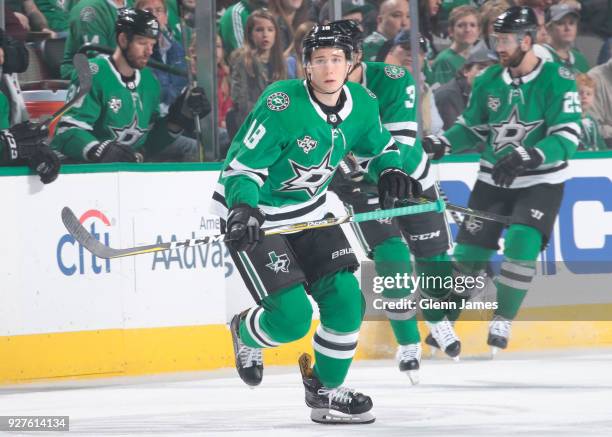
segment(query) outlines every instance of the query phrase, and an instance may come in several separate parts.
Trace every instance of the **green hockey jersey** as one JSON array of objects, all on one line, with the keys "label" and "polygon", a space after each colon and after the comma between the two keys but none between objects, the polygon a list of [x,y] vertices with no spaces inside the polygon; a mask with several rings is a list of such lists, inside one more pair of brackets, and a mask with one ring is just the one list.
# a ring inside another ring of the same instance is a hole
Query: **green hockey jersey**
[{"label": "green hockey jersey", "polygon": [[520,188],[542,183],[560,183],[568,179],[568,160],[574,153],[579,143],[581,108],[574,75],[568,68],[552,62],[540,62],[534,71],[520,78],[512,78],[507,69],[498,64],[489,67],[476,77],[467,107],[454,125],[444,133],[454,152],[470,148],[481,140],[486,144],[482,153],[478,178],[486,183],[493,184],[491,169],[499,158],[509,153],[517,146],[528,148],[537,147],[544,156],[544,161],[541,166],[516,178],[511,188]]},{"label": "green hockey jersey", "polygon": [[[50,146],[65,156],[80,162],[86,161],[86,153],[98,143],[107,140],[115,140],[136,150],[144,148],[153,154],[174,141],[175,137],[168,132],[165,119],[158,119],[158,111],[160,95],[160,84],[148,68],[135,72],[135,79],[127,84],[106,55],[90,60],[90,68],[93,74],[91,91],[60,118],[55,136]],[[78,87],[76,79],[71,85],[66,99],[70,99]]]},{"label": "green hockey jersey", "polygon": [[581,120],[581,135],[580,139],[579,150],[597,151],[600,150],[608,150],[608,149],[600,133],[598,122],[589,114],[585,114]]},{"label": "green hockey jersey", "polygon": [[554,48],[547,44],[542,44],[542,47],[546,50],[538,52],[542,55],[542,59],[548,62],[556,62],[572,70],[576,74],[589,72],[590,67],[586,58],[581,52],[574,48],[570,50],[568,59],[562,59]]},{"label": "green hockey jersey", "polygon": [[266,89],[236,135],[229,150],[213,199],[212,211],[224,219],[229,207],[241,203],[257,206],[266,214],[266,226],[287,224],[323,218],[328,209],[326,202],[327,187],[340,161],[350,152],[354,154],[362,166],[376,180],[379,173],[386,168],[401,168],[401,161],[397,146],[388,131],[381,126],[376,96],[357,83],[347,83],[343,88],[345,101],[340,111],[326,114],[318,103],[314,101],[305,81],[296,79],[276,82]]},{"label": "green hockey jersey", "polygon": [[115,25],[117,17],[117,10],[123,7],[132,7],[134,0],[124,0],[124,6],[117,6],[113,0],[81,0],[72,7],[70,13],[68,27],[69,32],[64,51],[64,56],[61,67],[61,76],[65,79],[70,79],[73,71],[72,60],[74,56],[82,45],[86,43],[98,44],[112,48],[116,48],[115,31]]},{"label": "green hockey jersey", "polygon": [[226,57],[229,57],[234,50],[243,46],[244,42],[246,22],[251,12],[251,9],[247,0],[240,0],[239,2],[228,7],[223,14],[219,22],[219,33],[221,37]]},{"label": "green hockey jersey", "polygon": [[46,18],[50,29],[51,29],[57,32],[66,31],[68,28],[68,18],[70,9],[72,6],[73,0],[35,0],[36,5],[40,11]]},{"label": "green hockey jersey", "polygon": [[[384,126],[391,134],[400,148],[403,164],[403,168],[413,178],[419,180],[426,174],[428,160],[417,137],[417,110],[418,106],[415,81],[409,71],[402,67],[382,63],[362,62],[363,69],[362,84],[375,94],[378,100],[381,120]],[[427,189],[434,181],[426,181],[423,188]]]}]

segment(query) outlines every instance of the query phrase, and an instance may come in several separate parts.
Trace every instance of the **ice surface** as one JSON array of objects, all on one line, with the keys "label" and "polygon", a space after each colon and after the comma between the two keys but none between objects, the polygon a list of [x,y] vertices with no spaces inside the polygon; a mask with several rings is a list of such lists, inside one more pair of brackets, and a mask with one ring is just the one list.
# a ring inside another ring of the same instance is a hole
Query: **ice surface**
[{"label": "ice surface", "polygon": [[[245,436],[340,436],[345,435],[358,436],[481,435],[486,436],[513,435],[612,435],[612,349],[533,355],[500,353],[495,360],[465,359],[458,363],[443,359],[422,361],[420,386],[411,386],[407,377],[399,373],[393,361],[368,361],[355,363],[346,384],[372,396],[377,420],[373,425],[328,426],[312,423],[304,399],[298,367],[270,367],[266,369],[263,384],[253,390],[244,385],[232,369],[210,372],[166,376],[61,382],[18,386],[0,389],[0,415],[70,415],[71,431],[65,435],[164,436],[240,435]],[[39,433],[21,434],[11,433],[7,435],[43,435]]]}]

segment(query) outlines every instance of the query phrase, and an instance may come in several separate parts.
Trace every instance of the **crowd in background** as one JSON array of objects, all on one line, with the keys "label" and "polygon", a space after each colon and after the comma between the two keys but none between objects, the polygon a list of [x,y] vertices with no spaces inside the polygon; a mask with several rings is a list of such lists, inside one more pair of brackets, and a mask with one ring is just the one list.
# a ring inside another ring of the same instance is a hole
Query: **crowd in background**
[{"label": "crowd in background", "polygon": [[[575,73],[583,110],[583,132],[580,150],[605,150],[612,147],[612,62],[610,58],[612,35],[612,0],[492,0],[482,1],[460,0],[419,0],[419,72],[414,71],[410,43],[409,0],[342,0],[342,18],[351,19],[361,24],[364,30],[363,59],[393,64],[405,67],[420,78],[420,111],[423,135],[441,133],[454,122],[466,106],[474,77],[497,60],[487,43],[494,19],[509,6],[517,4],[534,7],[540,22],[537,35],[536,55],[544,60],[562,62]],[[330,20],[329,3],[325,0],[251,0],[229,1],[219,0],[216,49],[217,106],[219,137],[222,150],[226,152],[233,137],[265,88],[275,81],[303,77],[301,41],[313,25]],[[70,79],[72,57],[85,42],[115,48],[114,21],[108,18],[119,8],[127,6],[150,10],[157,17],[162,29],[153,57],[158,62],[183,70],[187,68],[183,38],[191,44],[192,59],[194,54],[195,0],[184,0],[186,24],[182,29],[176,0],[6,0],[5,5],[6,34],[17,40],[30,40],[29,45],[39,47],[40,43],[32,40],[62,40],[63,59],[57,78]],[[168,72],[154,69],[162,90],[160,113],[164,114],[186,85],[186,78]],[[198,159],[196,151],[178,144],[163,156],[149,158],[153,160],[189,161]],[[590,62],[575,46],[579,32],[590,36],[589,44],[598,46],[598,57]],[[94,41],[89,40],[93,31],[97,35]]]}]

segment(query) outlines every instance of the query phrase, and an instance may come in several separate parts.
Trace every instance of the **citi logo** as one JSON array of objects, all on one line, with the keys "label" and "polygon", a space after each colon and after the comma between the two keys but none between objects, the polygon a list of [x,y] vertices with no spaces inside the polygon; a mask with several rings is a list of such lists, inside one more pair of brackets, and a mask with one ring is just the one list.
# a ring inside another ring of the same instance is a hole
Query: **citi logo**
[{"label": "citi logo", "polygon": [[[110,260],[100,260],[90,253],[77,243],[73,236],[69,234],[65,234],[59,240],[56,251],[56,257],[58,266],[60,270],[64,275],[69,276],[76,274],[84,275],[90,272],[97,274],[110,273]],[[111,226],[110,221],[104,213],[98,210],[90,209],[81,215],[79,219],[80,223],[86,227],[89,223],[89,231],[93,236],[104,244],[110,246],[110,237],[109,232],[105,229]]]}]

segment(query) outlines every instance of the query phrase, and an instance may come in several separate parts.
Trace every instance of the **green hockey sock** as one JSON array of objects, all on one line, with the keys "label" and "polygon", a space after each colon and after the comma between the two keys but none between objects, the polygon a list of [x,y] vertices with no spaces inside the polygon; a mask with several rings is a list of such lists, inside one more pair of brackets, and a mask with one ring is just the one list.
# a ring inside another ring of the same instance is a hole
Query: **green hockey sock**
[{"label": "green hockey sock", "polygon": [[437,322],[443,319],[446,313],[444,309],[436,306],[438,302],[445,302],[452,291],[450,285],[452,274],[452,268],[450,258],[446,252],[444,253],[429,257],[416,259],[416,268],[421,280],[421,303],[422,313],[425,320],[431,322]]}]

